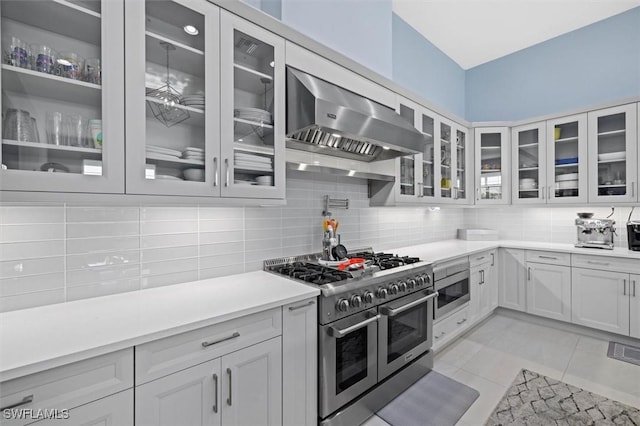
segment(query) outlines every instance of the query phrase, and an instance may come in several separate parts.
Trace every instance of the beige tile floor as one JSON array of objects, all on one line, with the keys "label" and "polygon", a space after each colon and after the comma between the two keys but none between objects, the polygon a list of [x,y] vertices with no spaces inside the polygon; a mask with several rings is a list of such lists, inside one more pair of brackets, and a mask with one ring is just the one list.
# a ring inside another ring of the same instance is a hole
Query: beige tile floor
[{"label": "beige tile floor", "polygon": [[[536,323],[525,318],[516,319],[497,313],[436,355],[434,370],[465,384],[479,391],[480,396],[458,422],[457,426],[470,426],[483,425],[520,370],[526,368],[604,396],[640,408],[640,366],[607,358],[608,339],[597,338]],[[389,426],[381,419],[375,416],[365,422],[362,426]]]}]

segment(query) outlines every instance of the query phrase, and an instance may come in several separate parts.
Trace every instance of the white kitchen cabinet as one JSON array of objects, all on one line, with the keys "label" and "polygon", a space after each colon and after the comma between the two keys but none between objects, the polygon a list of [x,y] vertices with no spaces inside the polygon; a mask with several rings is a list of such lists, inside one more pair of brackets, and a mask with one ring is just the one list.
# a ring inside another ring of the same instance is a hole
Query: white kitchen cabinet
[{"label": "white kitchen cabinet", "polygon": [[526,311],[526,274],[525,251],[518,249],[512,249],[500,248],[499,253],[500,276],[499,281],[499,306],[523,312]]},{"label": "white kitchen cabinet", "polygon": [[440,129],[439,136],[440,144],[439,148],[440,156],[436,164],[440,164],[440,177],[439,181],[440,187],[439,201],[443,203],[458,204],[467,204],[471,203],[473,198],[469,191],[473,187],[472,172],[472,150],[467,129],[449,120],[442,118],[440,124]]},{"label": "white kitchen cabinet", "polygon": [[434,324],[433,331],[434,340],[433,341],[433,350],[437,351],[449,343],[453,341],[472,325],[474,319],[471,314],[471,308],[469,304],[467,306],[455,312],[449,316],[441,320]]},{"label": "white kitchen cabinet", "polygon": [[197,365],[136,387],[135,392],[135,424],[144,426],[203,425],[276,425],[282,423],[282,375],[281,338],[277,337]]},{"label": "white kitchen cabinet", "polygon": [[636,338],[640,339],[640,275],[632,274],[630,276],[631,283],[630,298],[630,336]]},{"label": "white kitchen cabinet", "polygon": [[475,170],[476,204],[510,204],[510,162],[511,158],[508,128],[504,127],[480,127],[474,129],[475,159]]},{"label": "white kitchen cabinet", "polygon": [[486,258],[480,263],[472,264],[470,271],[470,316],[474,321],[485,317],[498,307],[498,288],[497,261],[494,250],[486,253],[484,256],[479,256]]},{"label": "white kitchen cabinet", "polygon": [[511,132],[512,144],[512,155],[511,159],[512,173],[511,181],[512,189],[512,204],[546,203],[546,179],[547,175],[546,150],[546,125],[545,121],[512,128]]},{"label": "white kitchen cabinet", "polygon": [[282,424],[286,426],[309,426],[317,424],[317,403],[318,377],[317,302],[315,298],[283,306],[282,363],[284,367],[282,373],[282,395],[283,403]]},{"label": "white kitchen cabinet", "polygon": [[0,153],[0,190],[83,193],[124,193],[124,90],[124,64],[122,50],[124,43],[123,0],[110,0],[86,2],[51,1],[2,1],[0,8],[2,33],[3,59],[0,69],[2,98],[0,106],[4,118],[1,131],[2,137]]},{"label": "white kitchen cabinet", "polygon": [[72,426],[134,426],[134,397],[132,388],[124,391],[115,394],[72,409],[68,411],[68,418],[64,419],[65,415],[60,412],[57,419],[47,419],[32,423],[40,426],[53,426],[57,425]]},{"label": "white kitchen cabinet", "polygon": [[637,155],[637,117],[636,104],[629,104],[588,113],[588,128],[589,178],[589,203],[633,202],[637,200],[637,176],[638,172]]},{"label": "white kitchen cabinet", "polygon": [[590,269],[572,268],[572,322],[578,324],[615,333],[628,335],[630,328],[629,315],[630,304],[631,282],[627,273],[605,271]]},{"label": "white kitchen cabinet", "polygon": [[564,321],[571,321],[571,267],[562,265],[527,262],[527,281],[526,298],[527,312],[533,314]]},{"label": "white kitchen cabinet", "polygon": [[547,170],[546,187],[547,193],[547,203],[556,204],[565,203],[585,203],[588,199],[587,190],[588,186],[587,135],[587,113],[549,120],[547,122],[547,154],[546,158]]}]

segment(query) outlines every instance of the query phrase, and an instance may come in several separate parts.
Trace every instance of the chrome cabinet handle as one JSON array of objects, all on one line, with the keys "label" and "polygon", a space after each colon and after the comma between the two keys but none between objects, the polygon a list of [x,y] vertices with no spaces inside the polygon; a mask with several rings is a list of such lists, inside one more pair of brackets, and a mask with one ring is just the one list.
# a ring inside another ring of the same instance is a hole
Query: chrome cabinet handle
[{"label": "chrome cabinet handle", "polygon": [[635,182],[632,181],[631,184],[631,196],[634,197],[635,197]]},{"label": "chrome cabinet handle", "polygon": [[460,325],[467,321],[467,318],[466,318],[462,319],[463,320],[457,322],[458,325]]},{"label": "chrome cabinet handle", "polygon": [[214,390],[214,399],[213,412],[216,413],[218,412],[218,378],[217,374],[213,374]]},{"label": "chrome cabinet handle", "polygon": [[234,332],[232,335],[218,340],[212,341],[211,342],[205,341],[201,343],[202,347],[204,348],[223,342],[234,339],[240,336],[240,332]]},{"label": "chrome cabinet handle", "polygon": [[229,185],[229,180],[230,176],[229,173],[229,161],[226,157],[225,159],[226,173],[225,187],[228,187]]},{"label": "chrome cabinet handle", "polygon": [[543,259],[547,259],[556,260],[559,258],[552,256],[539,255],[538,257]]},{"label": "chrome cabinet handle", "polygon": [[315,302],[313,301],[309,301],[308,303],[293,307],[295,306],[288,307],[289,311],[293,311],[307,307],[315,304]]},{"label": "chrome cabinet handle", "polygon": [[477,191],[477,200],[480,200],[480,188],[477,188],[476,193]]},{"label": "chrome cabinet handle", "polygon": [[531,267],[528,267],[528,281],[532,280],[531,279]]},{"label": "chrome cabinet handle", "polygon": [[478,261],[481,260],[485,258],[485,256],[482,256],[475,259]]},{"label": "chrome cabinet handle", "polygon": [[229,381],[229,395],[227,401],[227,403],[230,407],[232,404],[232,372],[230,368],[227,368],[226,371],[228,375]]},{"label": "chrome cabinet handle", "polygon": [[8,410],[24,405],[28,404],[32,402],[34,398],[34,394],[30,394],[32,395],[25,396],[20,402],[0,408],[0,411]]},{"label": "chrome cabinet handle", "polygon": [[344,329],[339,329],[333,326],[328,328],[328,332],[331,337],[341,338],[352,332],[361,328],[371,323],[378,321],[382,316],[378,314],[365,320],[361,322],[351,326]]},{"label": "chrome cabinet handle", "polygon": [[391,317],[397,315],[397,314],[416,306],[438,296],[440,294],[436,291],[426,296],[421,298],[395,309],[387,307],[381,307],[380,310],[382,314]]},{"label": "chrome cabinet handle", "polygon": [[479,284],[480,285],[484,284],[484,270],[480,270],[479,273],[480,271],[481,280]]},{"label": "chrome cabinet handle", "polygon": [[540,191],[541,197],[544,201],[545,197],[545,192],[543,187]]},{"label": "chrome cabinet handle", "polygon": [[602,262],[592,261],[588,260],[587,263],[595,265],[607,266],[610,264],[607,262]]},{"label": "chrome cabinet handle", "polygon": [[635,280],[631,281],[633,282],[633,297],[636,297],[636,282]]},{"label": "chrome cabinet handle", "polygon": [[217,157],[213,157],[214,171],[214,184],[213,182],[214,187],[218,186],[218,161]]},{"label": "chrome cabinet handle", "polygon": [[492,261],[491,266],[494,266],[495,264],[495,254],[493,253],[491,253]]},{"label": "chrome cabinet handle", "polygon": [[552,197],[551,196],[551,186],[552,185],[548,186],[548,198],[550,201]]},{"label": "chrome cabinet handle", "polygon": [[626,291],[627,281],[625,278],[623,281],[623,295],[627,295]]},{"label": "chrome cabinet handle", "polygon": [[438,336],[434,336],[435,339],[438,339],[442,337],[446,334],[443,330]]}]

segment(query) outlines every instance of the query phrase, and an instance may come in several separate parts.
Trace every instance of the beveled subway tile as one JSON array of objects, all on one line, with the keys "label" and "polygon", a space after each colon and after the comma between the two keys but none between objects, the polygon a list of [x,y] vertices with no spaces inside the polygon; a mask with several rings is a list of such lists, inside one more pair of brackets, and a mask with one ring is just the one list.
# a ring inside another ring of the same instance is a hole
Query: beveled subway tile
[{"label": "beveled subway tile", "polygon": [[64,272],[53,273],[23,277],[6,278],[0,279],[0,297],[14,296],[20,294],[51,290],[64,288]]},{"label": "beveled subway tile", "polygon": [[224,265],[219,267],[209,268],[205,268],[200,270],[200,279],[204,279],[213,278],[231,275],[243,273],[244,271],[244,264],[243,263],[239,264],[229,265]]},{"label": "beveled subway tile", "polygon": [[71,270],[67,271],[67,286],[76,286],[85,285],[107,281],[112,281],[130,278],[136,278],[140,276],[140,264],[128,264],[126,265],[117,265],[102,267],[97,267],[89,269],[85,269]]},{"label": "beveled subway tile", "polygon": [[87,238],[67,239],[67,255],[74,254],[91,253],[117,251],[120,250],[134,250],[139,249],[140,244],[140,240],[139,236],[127,236],[123,237],[109,237]]},{"label": "beveled subway tile", "polygon": [[16,225],[0,225],[0,242],[23,242],[32,241],[55,240],[64,239],[64,230],[65,226],[62,222],[55,224],[38,224]]},{"label": "beveled subway tile", "polygon": [[282,212],[280,207],[265,208],[255,207],[246,207],[245,210],[245,220],[260,219],[278,219],[282,217]]},{"label": "beveled subway tile", "polygon": [[278,239],[282,237],[284,231],[280,228],[271,228],[273,229],[266,228],[261,229],[255,229],[247,230],[245,234],[245,240],[251,240]]},{"label": "beveled subway tile", "polygon": [[141,269],[141,275],[143,276],[167,274],[182,272],[197,271],[198,267],[198,258],[190,258],[188,259],[181,259],[168,261],[158,262],[143,263]]},{"label": "beveled subway tile", "polygon": [[198,233],[186,233],[184,234],[156,235],[144,235],[141,237],[142,245],[141,249],[165,248],[187,246],[198,245]]},{"label": "beveled subway tile", "polygon": [[281,225],[281,221],[280,218],[275,218],[273,219],[245,219],[244,226],[247,235],[253,230],[260,229],[280,229]]},{"label": "beveled subway tile", "polygon": [[94,223],[71,223],[67,224],[67,238],[78,238],[101,237],[133,236],[139,234],[140,229],[139,222],[98,222]]},{"label": "beveled subway tile", "polygon": [[191,246],[173,247],[150,249],[143,249],[141,255],[141,260],[143,263],[163,261],[177,259],[198,257],[198,245],[193,245]]},{"label": "beveled subway tile", "polygon": [[140,288],[140,278],[132,278],[134,279],[129,279],[113,281],[105,281],[88,285],[67,287],[67,293],[66,297],[67,301],[77,300],[108,295],[139,290]]},{"label": "beveled subway tile", "polygon": [[200,245],[199,251],[199,255],[202,257],[206,256],[219,255],[231,253],[244,253],[244,241],[239,241],[237,242],[222,243],[212,244],[208,244]]},{"label": "beveled subway tile", "polygon": [[194,220],[189,221],[143,221],[141,224],[141,231],[142,235],[161,235],[168,234],[191,233],[198,233],[198,222]]},{"label": "beveled subway tile", "polygon": [[35,205],[31,206],[0,206],[0,224],[24,224],[47,223],[64,223],[64,205],[56,206]]},{"label": "beveled subway tile", "polygon": [[48,241],[25,242],[17,243],[0,243],[0,261],[45,257],[58,256],[64,256],[64,240],[50,240]]},{"label": "beveled subway tile", "polygon": [[84,269],[89,269],[99,267],[119,265],[136,264],[140,263],[140,250],[123,250],[122,251],[95,253],[89,253],[74,255],[67,255],[67,270]]},{"label": "beveled subway tile", "polygon": [[251,261],[245,263],[244,268],[245,272],[248,272],[259,271],[263,270],[263,262],[261,261]]},{"label": "beveled subway tile", "polygon": [[218,220],[244,218],[244,208],[238,207],[207,207],[199,206],[199,220]]},{"label": "beveled subway tile", "polygon": [[200,220],[199,225],[199,230],[201,233],[210,232],[228,231],[235,230],[244,230],[244,219],[241,217],[237,217],[235,218],[230,218],[219,220]]},{"label": "beveled subway tile", "polygon": [[274,239],[254,240],[245,240],[245,250],[250,251],[263,250],[267,250],[273,248],[281,249],[282,243],[281,238],[272,238]]},{"label": "beveled subway tile", "polygon": [[142,289],[146,289],[151,288],[184,283],[198,280],[198,271],[194,271],[178,272],[152,276],[146,276],[141,278],[141,285]]},{"label": "beveled subway tile", "polygon": [[57,257],[52,257],[36,259],[14,260],[0,262],[0,278],[22,277],[32,275],[37,275],[64,271],[64,256],[59,256]]},{"label": "beveled subway tile", "polygon": [[244,230],[233,230],[231,231],[205,232],[201,232],[199,237],[201,245],[210,244],[232,242],[244,241]]},{"label": "beveled subway tile", "polygon": [[66,212],[67,223],[71,223],[120,222],[135,222],[139,220],[140,215],[138,207],[115,207],[105,206],[95,207],[91,206],[83,207],[68,206]]},{"label": "beveled subway tile", "polygon": [[225,265],[240,264],[244,263],[244,253],[231,253],[227,254],[218,255],[210,256],[202,256],[199,260],[200,269],[215,268],[221,267]]},{"label": "beveled subway tile", "polygon": [[261,262],[265,260],[270,259],[277,258],[282,256],[282,247],[273,247],[267,249],[251,251],[245,251],[245,263],[256,262]]},{"label": "beveled subway tile", "polygon": [[190,221],[198,220],[198,208],[194,206],[195,207],[141,207],[140,216],[141,221],[179,221],[183,220]]},{"label": "beveled subway tile", "polygon": [[57,303],[61,303],[65,301],[65,289],[54,289],[56,290],[51,290],[6,297],[0,297],[0,312],[7,312],[20,309],[23,309],[52,304]]}]

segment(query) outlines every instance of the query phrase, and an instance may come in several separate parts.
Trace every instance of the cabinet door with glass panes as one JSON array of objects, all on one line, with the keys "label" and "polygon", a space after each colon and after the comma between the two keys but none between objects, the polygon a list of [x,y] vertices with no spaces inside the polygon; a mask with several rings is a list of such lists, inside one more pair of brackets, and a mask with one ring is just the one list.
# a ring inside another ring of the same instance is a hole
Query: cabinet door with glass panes
[{"label": "cabinet door with glass panes", "polygon": [[547,149],[546,160],[547,170],[546,189],[547,203],[570,203],[587,202],[587,188],[588,182],[587,169],[587,114],[580,114],[547,121],[546,127],[547,135]]},{"label": "cabinet door with glass panes", "polygon": [[285,85],[284,40],[272,33],[229,13],[222,11],[221,16],[221,181],[222,196],[257,198],[285,198],[285,153],[284,138],[285,114],[284,95]]},{"label": "cabinet door with glass panes", "polygon": [[472,163],[472,152],[471,143],[468,136],[468,129],[454,124],[451,129],[452,134],[451,141],[451,155],[449,163],[451,171],[451,202],[457,204],[470,204],[473,200],[473,191],[468,190],[473,187],[473,176],[470,170]]},{"label": "cabinet door with glass panes", "polygon": [[0,1],[0,39],[2,47],[1,82],[2,140],[0,152],[0,190],[62,192],[124,193],[124,127],[123,4],[122,0],[68,1],[58,0],[4,1]]},{"label": "cabinet door with glass panes", "polygon": [[497,127],[495,128],[476,128],[474,140],[475,148],[476,183],[476,204],[509,204],[510,200],[510,188],[509,181],[510,177],[509,166],[510,160],[509,139],[508,128]]},{"label": "cabinet door with glass panes", "polygon": [[546,174],[546,122],[540,122],[512,128],[512,199],[513,204],[545,203],[547,195]]},{"label": "cabinet door with glass panes", "polygon": [[127,143],[126,147],[127,193],[165,195],[206,196],[220,195],[219,94],[219,9],[203,0],[126,0],[125,44],[127,93],[126,102],[127,117],[126,130]]},{"label": "cabinet door with glass panes", "polygon": [[399,114],[424,134],[426,145],[425,151],[419,154],[403,156],[396,159],[396,164],[398,172],[395,189],[395,196],[397,202],[417,202],[435,198],[436,184],[434,161],[434,140],[435,122],[433,114],[419,105],[405,99],[399,99],[398,108]]},{"label": "cabinet door with glass panes", "polygon": [[595,111],[588,113],[588,140],[589,166],[589,202],[599,202],[608,203],[614,201],[626,202],[637,201],[637,126],[636,121],[637,115],[636,104],[631,104]]}]

